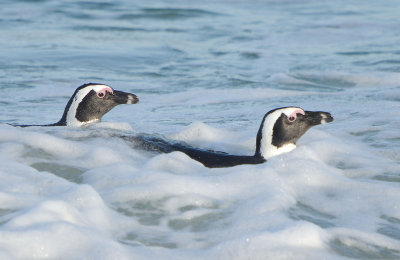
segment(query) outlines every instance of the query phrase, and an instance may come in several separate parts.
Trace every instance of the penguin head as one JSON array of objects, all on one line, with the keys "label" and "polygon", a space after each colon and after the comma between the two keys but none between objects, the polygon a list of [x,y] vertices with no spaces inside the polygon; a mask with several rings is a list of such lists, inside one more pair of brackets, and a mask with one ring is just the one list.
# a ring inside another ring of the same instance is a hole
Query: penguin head
[{"label": "penguin head", "polygon": [[136,104],[139,100],[136,95],[112,89],[112,88],[103,84],[89,83],[78,87],[68,102],[63,115],[59,122],[53,125],[76,126],[80,126],[101,120],[102,116],[118,105],[123,104]]},{"label": "penguin head", "polygon": [[265,159],[267,159],[285,152],[289,152],[295,148],[297,140],[309,129],[312,127],[320,124],[332,122],[333,118],[330,113],[318,111],[315,112],[311,111],[305,111],[298,107],[283,107],[285,108],[280,108],[269,111],[264,117],[257,135],[256,146],[256,156],[261,156]]}]

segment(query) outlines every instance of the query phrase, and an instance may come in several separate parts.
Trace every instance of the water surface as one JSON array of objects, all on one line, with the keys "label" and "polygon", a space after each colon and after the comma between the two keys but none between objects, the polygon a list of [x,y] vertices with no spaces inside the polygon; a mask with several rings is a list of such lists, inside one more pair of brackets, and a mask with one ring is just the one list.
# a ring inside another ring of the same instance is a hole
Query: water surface
[{"label": "water surface", "polygon": [[[400,19],[400,6],[397,1],[333,1],[178,1],[87,1],[5,0],[0,3],[0,177],[0,259],[54,258],[80,259],[84,256],[95,259],[349,259],[400,259],[400,132]],[[255,147],[255,136],[263,115],[271,109],[284,106],[300,106],[307,110],[330,111],[335,119],[334,123],[315,127],[299,140],[297,149],[260,165],[247,165],[223,169],[208,169],[180,153],[157,155],[138,150],[113,134],[154,134],[185,141],[193,145],[238,154],[252,154]],[[90,82],[105,83],[119,90],[136,93],[140,99],[139,105],[120,106],[108,113],[99,125],[79,129],[63,127],[17,129],[6,123],[36,124],[58,122],[70,96],[78,86]]]}]

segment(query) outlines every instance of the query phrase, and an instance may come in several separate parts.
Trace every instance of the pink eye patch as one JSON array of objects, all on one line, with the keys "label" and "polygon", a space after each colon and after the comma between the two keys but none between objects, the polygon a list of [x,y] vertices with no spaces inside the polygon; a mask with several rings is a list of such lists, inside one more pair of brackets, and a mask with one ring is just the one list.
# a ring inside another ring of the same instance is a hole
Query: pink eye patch
[{"label": "pink eye patch", "polygon": [[100,90],[97,92],[97,96],[100,98],[103,98],[106,94],[108,92],[111,94],[113,94],[113,89],[109,87],[104,87],[104,88]]},{"label": "pink eye patch", "polygon": [[297,109],[291,113],[288,117],[289,122],[294,122],[297,118],[297,114],[300,114],[305,115],[305,112],[301,109]]}]

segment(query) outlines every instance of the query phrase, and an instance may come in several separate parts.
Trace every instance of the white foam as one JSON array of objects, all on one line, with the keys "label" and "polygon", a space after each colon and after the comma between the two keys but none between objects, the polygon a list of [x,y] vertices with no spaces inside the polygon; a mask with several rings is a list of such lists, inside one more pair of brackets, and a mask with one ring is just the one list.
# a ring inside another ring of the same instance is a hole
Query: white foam
[{"label": "white foam", "polygon": [[[392,178],[400,165],[357,137],[377,131],[383,139],[387,131],[389,138],[396,138],[396,133],[383,127],[370,126],[377,120],[366,111],[359,111],[367,116],[353,119],[358,121],[359,128],[347,124],[348,110],[331,111],[336,121],[310,129],[299,141],[295,151],[270,159],[266,164],[237,166],[232,168],[209,169],[180,152],[155,155],[132,149],[126,142],[110,134],[117,130],[121,134],[131,130],[126,124],[107,123],[80,129],[62,127],[46,128],[37,127],[21,129],[0,125],[0,154],[4,162],[0,168],[2,179],[0,199],[5,210],[0,218],[7,223],[0,228],[0,246],[8,249],[0,254],[26,259],[30,256],[76,258],[84,253],[94,257],[112,255],[113,250],[120,258],[166,256],[174,258],[198,258],[202,256],[223,258],[251,256],[256,259],[266,256],[273,258],[290,258],[300,255],[306,258],[337,258],[337,252],[360,250],[370,256],[388,245],[388,252],[397,251],[400,247],[396,239],[386,235],[384,227],[396,227],[396,219],[400,219],[400,210],[397,206],[399,193],[395,182],[384,182],[373,178]],[[198,146],[240,154],[251,154],[254,150],[258,118],[253,126],[239,131],[196,122],[185,128],[176,127],[176,131],[167,137]],[[63,171],[66,176],[83,172],[79,180],[84,184],[72,183],[61,176]],[[32,169],[38,163],[53,166],[46,169],[60,169],[54,173]],[[37,239],[22,250],[18,241],[31,241],[33,237]],[[372,244],[378,248],[370,250]],[[70,167],[62,170],[61,165]],[[386,119],[393,119],[390,113]],[[92,250],[100,246],[102,250]]]},{"label": "white foam", "polygon": [[187,127],[177,133],[167,135],[167,138],[174,140],[184,141],[196,147],[208,148],[230,152],[234,154],[239,152],[242,153],[254,154],[255,148],[255,136],[244,135],[244,133],[235,133],[209,126],[201,122],[194,122]]},{"label": "white foam", "polygon": [[88,127],[92,128],[97,129],[95,128],[104,129],[111,129],[123,131],[132,131],[133,129],[131,125],[127,123],[121,122],[98,122],[100,123],[93,124]]}]

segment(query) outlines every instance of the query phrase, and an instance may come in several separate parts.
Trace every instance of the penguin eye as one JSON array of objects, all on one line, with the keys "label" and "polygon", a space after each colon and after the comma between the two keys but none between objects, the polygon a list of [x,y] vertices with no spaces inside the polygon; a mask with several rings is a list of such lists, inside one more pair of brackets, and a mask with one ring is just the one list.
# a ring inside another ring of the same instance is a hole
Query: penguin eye
[{"label": "penguin eye", "polygon": [[295,121],[297,117],[294,115],[292,115],[288,117],[289,122],[294,122]]},{"label": "penguin eye", "polygon": [[108,87],[105,87],[97,92],[97,96],[100,98],[104,98],[105,97],[107,93],[113,94],[114,92],[112,88]]},{"label": "penguin eye", "polygon": [[105,91],[100,91],[102,92],[98,92],[97,95],[99,98],[103,98],[105,95]]}]

